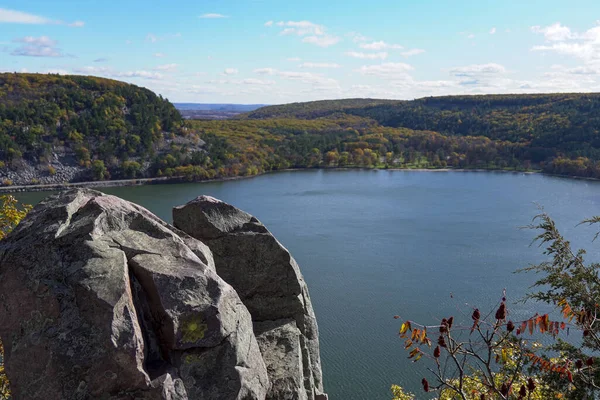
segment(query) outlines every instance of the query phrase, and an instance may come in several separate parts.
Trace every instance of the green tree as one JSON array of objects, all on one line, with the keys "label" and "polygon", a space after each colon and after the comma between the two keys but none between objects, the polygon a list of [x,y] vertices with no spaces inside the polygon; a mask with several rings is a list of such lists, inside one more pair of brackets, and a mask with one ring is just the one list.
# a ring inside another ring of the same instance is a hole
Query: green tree
[{"label": "green tree", "polygon": [[141,170],[141,166],[138,162],[134,161],[124,161],[121,166],[124,177],[129,178],[136,178],[138,174],[139,174]]},{"label": "green tree", "polygon": [[91,167],[92,171],[93,179],[96,180],[104,180],[108,175],[108,171],[103,161],[101,160],[94,160]]}]

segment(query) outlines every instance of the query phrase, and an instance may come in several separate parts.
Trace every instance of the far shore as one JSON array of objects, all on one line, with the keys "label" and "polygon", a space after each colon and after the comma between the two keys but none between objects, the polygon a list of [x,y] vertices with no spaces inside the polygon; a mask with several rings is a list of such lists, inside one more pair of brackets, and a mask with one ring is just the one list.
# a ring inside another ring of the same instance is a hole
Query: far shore
[{"label": "far shore", "polygon": [[75,188],[91,188],[114,187],[135,186],[161,184],[196,183],[207,183],[222,182],[234,180],[247,179],[268,174],[281,172],[300,171],[317,170],[346,171],[350,170],[381,171],[429,172],[473,172],[535,174],[539,174],[556,177],[573,179],[598,181],[599,179],[586,177],[582,177],[544,173],[540,171],[525,171],[493,169],[464,169],[442,168],[432,169],[418,168],[414,169],[408,168],[379,168],[357,167],[334,167],[326,168],[292,168],[274,171],[269,171],[259,175],[230,177],[203,180],[191,181],[183,177],[168,177],[146,178],[120,180],[98,181],[76,182],[56,184],[23,185],[17,186],[0,186],[0,193],[28,192],[47,191],[58,191],[67,190]]}]

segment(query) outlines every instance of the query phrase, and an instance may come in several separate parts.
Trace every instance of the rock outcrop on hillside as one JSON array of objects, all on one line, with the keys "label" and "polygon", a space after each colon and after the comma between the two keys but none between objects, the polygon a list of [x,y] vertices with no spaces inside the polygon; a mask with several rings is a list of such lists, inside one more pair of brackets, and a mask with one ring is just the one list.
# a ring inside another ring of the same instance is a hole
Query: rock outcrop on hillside
[{"label": "rock outcrop on hillside", "polygon": [[[253,258],[257,253],[248,253],[246,262],[242,262],[243,243],[230,254],[239,263],[238,280],[220,275],[227,246],[220,248],[217,257],[212,255],[213,241],[203,242],[165,223],[144,208],[118,198],[90,190],[76,190],[53,196],[36,206],[11,235],[0,244],[0,333],[5,345],[5,365],[15,399],[231,399],[242,400],[323,398],[316,325],[305,285],[293,259],[288,259],[291,268],[270,269],[271,280],[284,282],[285,292],[271,292],[281,296],[281,306],[274,310],[266,290],[257,288],[255,299],[243,284],[246,268],[256,268]],[[262,258],[283,261],[282,248],[274,239],[263,250],[273,249],[273,254],[261,253]],[[290,299],[296,292],[296,303]]]},{"label": "rock outcrop on hillside", "polygon": [[173,209],[174,225],[209,246],[214,258],[217,274],[234,287],[251,314],[257,339],[267,366],[272,385],[267,399],[285,399],[316,400],[325,398],[322,394],[323,389],[317,325],[308,290],[297,263],[286,248],[253,216],[228,204],[208,196],[201,196],[185,205]]}]

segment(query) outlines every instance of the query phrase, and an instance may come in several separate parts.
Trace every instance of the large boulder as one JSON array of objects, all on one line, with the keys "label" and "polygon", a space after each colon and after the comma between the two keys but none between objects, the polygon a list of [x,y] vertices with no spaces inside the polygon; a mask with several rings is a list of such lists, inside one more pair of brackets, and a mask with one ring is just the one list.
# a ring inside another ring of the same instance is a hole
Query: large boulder
[{"label": "large boulder", "polygon": [[289,252],[268,230],[260,221],[251,215],[217,199],[207,196],[202,196],[182,206],[173,209],[174,226],[206,244],[212,252],[217,274],[235,288],[241,299],[251,313],[255,332],[272,384],[266,399],[301,400],[317,400],[324,399],[317,324],[306,284],[296,262]]},{"label": "large boulder", "polygon": [[205,245],[162,221],[145,209],[129,202],[91,190],[77,190],[54,196],[37,205],[11,235],[0,243],[0,334],[5,344],[5,363],[14,399],[230,399],[243,400],[264,399],[271,386],[255,335],[250,314],[233,288],[216,274],[212,254]]}]

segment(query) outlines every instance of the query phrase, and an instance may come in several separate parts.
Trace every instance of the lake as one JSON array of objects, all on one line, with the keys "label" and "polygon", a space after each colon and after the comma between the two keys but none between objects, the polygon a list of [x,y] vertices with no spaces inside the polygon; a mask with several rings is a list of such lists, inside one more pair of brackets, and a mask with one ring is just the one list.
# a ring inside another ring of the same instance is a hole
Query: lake
[{"label": "lake", "polygon": [[[538,210],[534,202],[544,207],[574,244],[588,248],[588,260],[599,260],[598,244],[592,244],[594,228],[575,226],[577,222],[600,213],[600,182],[568,179],[523,173],[384,171],[353,170],[341,171],[311,170],[270,174],[250,179],[224,182],[108,188],[101,190],[140,204],[170,222],[172,208],[203,194],[214,196],[245,210],[260,219],[291,252],[298,261],[307,282],[319,325],[325,387],[332,400],[351,399],[390,400],[390,384],[396,383],[419,394],[425,364],[409,362],[397,333],[400,325],[393,315],[426,323],[435,323],[462,310],[468,317],[474,305],[484,310],[494,306],[502,296],[503,287],[507,289],[510,319],[527,319],[537,311],[546,309],[533,304],[512,304],[525,294],[536,277],[530,274],[514,274],[514,270],[544,259],[539,248],[530,244],[535,232],[518,228],[529,223]],[[38,193],[17,193],[19,200],[35,204],[48,194]]]}]

